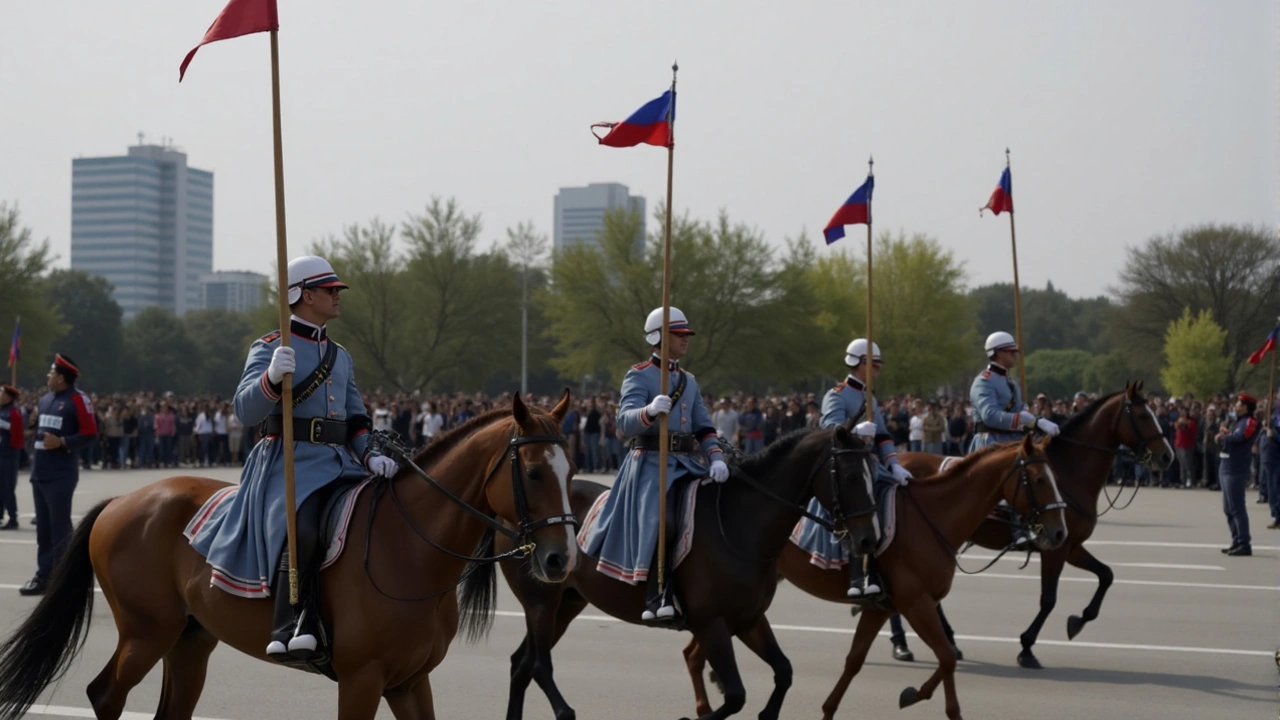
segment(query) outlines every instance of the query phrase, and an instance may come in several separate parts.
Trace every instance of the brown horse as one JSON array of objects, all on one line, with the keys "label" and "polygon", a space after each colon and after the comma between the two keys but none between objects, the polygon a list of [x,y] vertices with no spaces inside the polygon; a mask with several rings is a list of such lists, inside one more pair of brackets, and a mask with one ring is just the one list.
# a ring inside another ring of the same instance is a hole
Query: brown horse
[{"label": "brown horse", "polygon": [[[736,636],[774,669],[775,688],[759,718],[776,719],[792,677],[791,666],[766,623],[761,632],[759,622],[772,600],[777,585],[776,560],[809,499],[815,497],[832,513],[833,523],[820,522],[841,535],[847,550],[871,551],[875,538],[870,459],[873,450],[842,427],[831,429],[807,428],[790,433],[756,454],[741,460],[731,459],[732,473],[727,482],[698,488],[691,550],[672,573],[685,616],[685,626],[708,651],[709,661],[726,683],[725,702],[718,710],[706,712],[701,720],[719,720],[739,712],[745,704],[745,689],[734,658],[732,638]],[[556,687],[552,674],[551,650],[587,602],[623,621],[636,623],[645,606],[646,586],[623,583],[598,572],[596,559],[586,555],[564,584],[547,585],[531,577],[523,563],[504,561],[501,569],[525,611],[527,635],[512,657],[508,720],[521,719],[526,689],[534,679],[550,700],[557,720],[572,720],[576,716]],[[571,502],[580,521],[606,486],[577,480]]]},{"label": "brown horse", "polygon": [[[511,407],[488,412],[443,435],[414,458],[426,482],[412,468],[363,492],[353,513],[345,552],[321,574],[321,615],[331,629],[332,672],[338,684],[338,720],[373,720],[383,697],[400,720],[429,720],[435,717],[428,673],[441,662],[460,625],[455,587],[494,515],[521,529],[519,543],[530,550],[530,570],[540,581],[561,582],[574,566],[576,551],[566,492],[573,472],[559,425],[571,403],[568,390],[550,414],[528,409],[516,393]],[[115,653],[86,690],[98,719],[119,719],[130,690],[162,659],[164,672],[157,718],[191,718],[204,684],[208,658],[219,641],[262,660],[272,621],[272,602],[237,597],[210,586],[210,566],[185,540],[183,530],[208,497],[228,484],[198,477],[173,477],[96,505],[81,521],[53,574],[48,592],[18,630],[0,646],[0,719],[16,720],[36,701],[43,689],[63,675],[84,642],[91,616],[95,574],[114,616],[119,636]],[[464,632],[488,622],[490,618],[463,613]],[[393,502],[377,503],[370,498],[389,493]]]},{"label": "brown horse", "polygon": [[[961,718],[954,677],[956,658],[937,612],[938,602],[949,593],[956,568],[956,552],[1002,497],[1042,526],[1035,540],[1047,549],[1063,544],[1067,534],[1062,510],[1064,506],[1042,445],[1033,443],[1029,435],[1020,443],[1006,443],[985,448],[957,462],[937,476],[915,478],[897,494],[895,538],[876,561],[889,593],[888,602],[864,605],[842,675],[823,706],[824,720],[832,719],[850,683],[860,669],[881,627],[895,611],[903,615],[938,657],[938,668],[920,688],[906,687],[898,700],[902,708],[930,698],[940,681],[944,686],[947,716],[953,720]],[[823,569],[813,565],[807,552],[787,542],[776,568],[788,581],[815,597],[847,604],[848,571],[844,569]],[[709,706],[703,679],[703,650],[695,640],[684,649],[699,712]],[[766,618],[753,632],[771,634]]]},{"label": "brown horse", "polygon": [[[1022,649],[1017,658],[1020,667],[1035,669],[1043,667],[1031,651],[1043,624],[1056,605],[1058,584],[1065,562],[1095,574],[1099,581],[1097,590],[1081,616],[1070,615],[1067,624],[1068,638],[1073,639],[1087,623],[1097,618],[1103,599],[1114,578],[1112,570],[1093,556],[1083,546],[1096,528],[1098,499],[1108,479],[1116,453],[1121,445],[1142,451],[1141,461],[1154,472],[1160,472],[1172,465],[1174,454],[1141,392],[1141,382],[1126,384],[1125,390],[1102,397],[1066,422],[1047,447],[1049,462],[1067,506],[1068,541],[1053,550],[1041,550],[1041,593],[1039,611],[1032,623],[1020,637]],[[971,542],[986,549],[1004,550],[1011,540],[1009,524],[999,519],[988,519],[973,535]],[[930,474],[935,472],[944,458],[938,455],[908,452],[899,459],[914,474]]]}]

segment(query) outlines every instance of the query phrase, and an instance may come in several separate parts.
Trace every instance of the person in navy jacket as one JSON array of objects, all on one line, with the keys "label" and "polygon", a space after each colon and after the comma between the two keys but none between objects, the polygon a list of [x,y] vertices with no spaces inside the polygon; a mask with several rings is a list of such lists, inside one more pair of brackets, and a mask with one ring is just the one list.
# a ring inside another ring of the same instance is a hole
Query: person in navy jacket
[{"label": "person in navy jacket", "polygon": [[97,438],[97,426],[89,397],[75,385],[81,372],[70,357],[57,354],[46,378],[49,391],[39,400],[37,427],[33,443],[34,454],[30,479],[33,486],[37,534],[37,571],[33,578],[18,591],[23,595],[44,595],[50,574],[72,532],[72,497],[78,481],[79,470],[78,453]]},{"label": "person in navy jacket", "polygon": [[1239,393],[1235,408],[1236,419],[1233,425],[1223,424],[1216,438],[1220,447],[1219,482],[1223,495],[1223,505],[1232,537],[1231,546],[1221,551],[1228,556],[1252,556],[1251,541],[1246,501],[1246,489],[1249,481],[1253,446],[1261,426],[1254,416],[1258,402],[1247,393]]},{"label": "person in navy jacket", "polygon": [[15,529],[19,527],[17,516],[16,493],[16,485],[20,460],[24,445],[24,422],[22,413],[16,402],[21,394],[14,386],[2,385],[0,389],[0,518],[4,512],[9,515],[9,522],[0,529]]}]

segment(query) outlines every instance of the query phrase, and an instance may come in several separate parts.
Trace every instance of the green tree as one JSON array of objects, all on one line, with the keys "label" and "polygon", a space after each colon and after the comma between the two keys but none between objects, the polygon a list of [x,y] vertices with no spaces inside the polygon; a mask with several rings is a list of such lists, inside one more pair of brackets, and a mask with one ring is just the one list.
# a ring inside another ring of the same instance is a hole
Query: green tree
[{"label": "green tree", "polygon": [[[875,385],[886,393],[909,391],[927,394],[950,379],[957,369],[971,365],[975,338],[970,304],[965,300],[965,269],[950,250],[944,249],[937,240],[926,235],[883,232],[876,240],[873,259],[874,317],[873,340],[881,347],[887,368]],[[849,341],[865,334],[866,300],[866,261],[854,249],[822,253],[809,268],[806,276],[819,305],[814,321],[823,336],[818,360],[827,375],[844,373],[837,363]]]},{"label": "green tree", "polygon": [[[166,308],[150,307],[140,311],[125,325],[123,333],[127,349],[120,385],[126,391],[141,390],[172,391],[177,394],[193,393],[201,388],[201,377],[204,359],[199,348],[188,333],[186,326]],[[223,395],[231,394],[224,390]]]},{"label": "green tree", "polygon": [[1180,318],[1170,323],[1166,331],[1164,347],[1165,365],[1160,374],[1163,385],[1171,395],[1181,395],[1189,391],[1199,398],[1205,398],[1227,387],[1232,364],[1230,358],[1224,355],[1223,349],[1228,333],[1214,321],[1209,310],[1202,310],[1193,317],[1190,308],[1185,308]]},{"label": "green tree", "polygon": [[201,369],[195,387],[197,391],[225,397],[233,396],[238,386],[244,367],[250,337],[256,337],[248,315],[223,309],[204,309],[187,312],[182,319],[188,337],[192,340],[201,358]]},{"label": "green tree", "polygon": [[1109,327],[1118,347],[1153,376],[1159,365],[1159,354],[1167,339],[1166,329],[1189,308],[1194,315],[1206,309],[1215,323],[1227,332],[1224,348],[1230,360],[1227,373],[1218,387],[1239,388],[1257,369],[1242,362],[1257,346],[1260,328],[1271,328],[1280,299],[1280,239],[1272,229],[1210,224],[1188,228],[1177,233],[1153,237],[1141,246],[1131,248],[1114,292],[1124,305],[1111,313]]},{"label": "green tree", "polygon": [[547,262],[549,258],[549,241],[546,235],[538,233],[531,222],[521,222],[514,228],[507,228],[507,240],[503,248],[509,262],[519,272],[521,288],[520,305],[523,338],[528,338],[522,348],[520,385],[523,393],[529,391],[529,376],[536,377],[548,371],[547,359],[554,354],[554,343],[548,334],[542,331],[546,328],[545,314],[540,304],[533,300],[547,285]]},{"label": "green tree", "polygon": [[52,307],[57,308],[65,325],[70,326],[67,334],[56,342],[57,351],[73,357],[85,375],[86,386],[100,392],[111,392],[122,388],[120,373],[123,355],[122,310],[112,297],[112,287],[105,278],[76,270],[57,269],[51,272],[45,284],[45,300]]},{"label": "green tree", "polygon": [[[1049,282],[1044,289],[1023,288],[1021,292],[1024,344],[1028,352],[1049,349],[1084,349],[1093,352],[1105,352],[1109,350],[1108,339],[1103,331],[1105,316],[1112,304],[1105,297],[1072,299]],[[976,288],[969,294],[976,312],[978,333],[983,336],[997,330],[1003,330],[1013,333],[1016,327],[1012,283],[997,283]]]},{"label": "green tree", "polygon": [[1083,374],[1081,389],[1091,392],[1103,394],[1121,390],[1128,381],[1143,379],[1130,365],[1123,351],[1114,350],[1105,354],[1094,356]]},{"label": "green tree", "polygon": [[1082,350],[1046,350],[1031,351],[1025,358],[1028,392],[1033,398],[1036,394],[1043,393],[1053,399],[1064,399],[1069,398],[1084,386],[1084,378],[1094,359],[1090,353]]},{"label": "green tree", "polygon": [[[7,343],[12,337],[16,318],[21,318],[22,331],[21,335],[22,353],[18,363],[19,379],[22,384],[38,383],[47,372],[51,359],[50,344],[67,330],[55,308],[46,302],[41,286],[53,260],[48,240],[34,242],[31,229],[23,226],[17,206],[0,201],[0,331],[5,342],[5,356],[7,361]],[[80,358],[66,350],[78,363]],[[9,382],[7,373],[2,381]]]}]

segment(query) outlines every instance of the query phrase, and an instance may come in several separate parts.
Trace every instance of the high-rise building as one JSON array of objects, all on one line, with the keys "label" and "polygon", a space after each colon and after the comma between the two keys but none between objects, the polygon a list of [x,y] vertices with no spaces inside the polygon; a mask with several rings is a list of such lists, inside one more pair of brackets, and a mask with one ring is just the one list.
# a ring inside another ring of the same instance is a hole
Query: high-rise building
[{"label": "high-rise building", "polygon": [[269,280],[266,275],[247,271],[220,271],[203,274],[199,280],[201,295],[201,309],[224,309],[239,312],[249,311],[260,307],[264,301],[264,288]]},{"label": "high-rise building", "polygon": [[188,167],[186,153],[166,142],[160,145],[146,144],[140,133],[138,145],[129,147],[127,156],[80,158],[72,160],[71,268],[106,278],[114,287],[114,298],[129,318],[145,307],[160,306],[179,315],[202,306],[200,277],[212,271],[213,235],[213,173]]},{"label": "high-rise building", "polygon": [[628,209],[639,213],[641,224],[636,238],[637,250],[644,251],[646,214],[645,199],[641,196],[630,196],[628,186],[616,183],[592,183],[584,187],[561,188],[554,201],[553,244],[555,249],[582,243],[596,243],[604,225],[605,213],[611,210]]}]

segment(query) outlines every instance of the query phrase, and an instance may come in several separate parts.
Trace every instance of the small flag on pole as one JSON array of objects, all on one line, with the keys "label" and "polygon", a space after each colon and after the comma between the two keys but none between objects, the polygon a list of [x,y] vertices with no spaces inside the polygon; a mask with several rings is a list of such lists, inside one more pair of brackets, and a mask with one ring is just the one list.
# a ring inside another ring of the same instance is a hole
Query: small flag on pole
[{"label": "small flag on pole", "polygon": [[1007,166],[1002,173],[999,183],[993,192],[986,206],[980,209],[980,217],[983,210],[991,209],[997,217],[1001,212],[1013,212],[1012,190],[1011,183],[1011,170]]},{"label": "small flag on pole", "polygon": [[1249,363],[1255,365],[1259,364],[1267,353],[1275,350],[1280,341],[1280,324],[1277,324],[1271,331],[1262,347],[1253,353],[1248,359]]},{"label": "small flag on pole", "polygon": [[844,226],[855,224],[870,224],[871,218],[871,203],[874,186],[874,176],[869,174],[864,184],[853,193],[835,213],[823,231],[826,242],[829,245],[845,236]]},{"label": "small flag on pole", "polygon": [[255,33],[278,30],[279,26],[276,0],[230,0],[209,28],[200,43],[187,54],[180,66],[180,83],[189,64],[200,47],[213,42]]},{"label": "small flag on pole", "polygon": [[[675,95],[673,90],[668,90],[659,97],[647,103],[621,123],[596,123],[591,126],[592,134],[596,136],[600,144],[613,147],[632,147],[641,144],[669,147],[671,142],[671,127],[674,121],[675,109]],[[606,128],[610,131],[602,136],[595,133],[595,128]]]},{"label": "small flag on pole", "polygon": [[8,366],[11,367],[17,363],[20,357],[21,346],[20,333],[20,319],[15,324],[15,328],[9,351],[8,362]]}]

